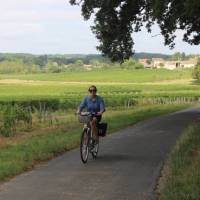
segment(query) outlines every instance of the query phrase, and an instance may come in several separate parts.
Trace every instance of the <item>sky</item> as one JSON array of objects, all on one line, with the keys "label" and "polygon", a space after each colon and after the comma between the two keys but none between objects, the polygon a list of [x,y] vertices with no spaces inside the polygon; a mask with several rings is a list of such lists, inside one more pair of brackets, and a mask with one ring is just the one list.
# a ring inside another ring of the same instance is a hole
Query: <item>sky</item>
[{"label": "sky", "polygon": [[[76,6],[72,6],[69,4],[69,0],[38,0],[40,1],[32,0],[0,0],[0,52],[28,53],[39,54],[91,54],[100,53],[95,49],[99,42],[92,33],[90,27],[92,24],[92,20],[88,21],[84,21],[81,15],[80,7]],[[145,52],[158,53],[171,54],[178,51],[188,54],[195,54],[200,53],[200,46],[191,46],[181,40],[182,31],[177,32],[176,47],[172,50],[165,46],[164,47],[163,36],[151,37],[154,35],[159,34],[159,28],[155,26],[152,33],[148,34],[144,28],[140,33],[133,34],[134,42],[135,42],[134,49],[137,52]]]}]

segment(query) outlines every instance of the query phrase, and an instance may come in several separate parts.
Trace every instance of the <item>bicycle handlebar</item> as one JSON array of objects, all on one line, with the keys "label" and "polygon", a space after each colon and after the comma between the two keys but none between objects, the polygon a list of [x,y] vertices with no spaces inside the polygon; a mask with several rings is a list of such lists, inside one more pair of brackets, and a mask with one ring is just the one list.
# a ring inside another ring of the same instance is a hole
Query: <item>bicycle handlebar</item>
[{"label": "bicycle handlebar", "polygon": [[94,116],[98,114],[95,112],[81,112],[80,115],[84,116],[89,115],[91,115]]},{"label": "bicycle handlebar", "polygon": [[96,112],[82,112],[78,113],[75,113],[75,115],[86,116],[98,116]]}]

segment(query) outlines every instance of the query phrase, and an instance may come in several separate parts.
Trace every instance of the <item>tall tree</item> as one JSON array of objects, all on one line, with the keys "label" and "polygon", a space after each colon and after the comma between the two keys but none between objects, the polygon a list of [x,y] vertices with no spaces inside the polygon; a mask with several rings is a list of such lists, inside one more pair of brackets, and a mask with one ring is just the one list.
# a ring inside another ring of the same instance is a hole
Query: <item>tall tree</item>
[{"label": "tall tree", "polygon": [[164,37],[164,41],[165,45],[169,45],[170,49],[174,47],[175,31],[178,29],[184,30],[183,40],[192,45],[200,45],[200,0],[183,0],[185,1],[177,0],[70,0],[71,5],[80,5],[82,8],[82,14],[85,20],[90,19],[91,15],[94,14],[94,26],[92,26],[92,30],[101,44],[96,48],[101,51],[103,55],[107,56],[113,61],[120,61],[122,62],[133,54],[133,48],[134,42],[131,33],[140,31],[142,26],[146,26],[148,32],[151,32],[151,26],[156,23],[160,26],[161,33]]}]

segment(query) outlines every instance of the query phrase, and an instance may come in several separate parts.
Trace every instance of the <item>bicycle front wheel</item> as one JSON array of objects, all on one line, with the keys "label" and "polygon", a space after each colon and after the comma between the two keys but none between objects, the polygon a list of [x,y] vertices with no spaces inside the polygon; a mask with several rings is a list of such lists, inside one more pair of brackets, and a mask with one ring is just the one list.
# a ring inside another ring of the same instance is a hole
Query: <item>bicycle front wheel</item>
[{"label": "bicycle front wheel", "polygon": [[80,152],[82,162],[85,163],[87,162],[89,153],[89,134],[88,136],[87,130],[84,130],[81,137]]}]

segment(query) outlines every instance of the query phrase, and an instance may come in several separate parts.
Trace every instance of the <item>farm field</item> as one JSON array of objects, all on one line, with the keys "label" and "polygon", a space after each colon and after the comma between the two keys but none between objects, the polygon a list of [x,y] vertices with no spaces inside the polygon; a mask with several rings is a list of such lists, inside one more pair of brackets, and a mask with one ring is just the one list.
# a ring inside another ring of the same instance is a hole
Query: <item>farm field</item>
[{"label": "farm field", "polygon": [[[125,70],[109,70],[85,72],[76,72],[52,74],[4,75],[0,75],[0,148],[1,150],[0,161],[5,164],[0,169],[0,178],[2,180],[17,174],[29,168],[39,161],[48,159],[60,153],[75,147],[79,144],[79,136],[81,128],[73,114],[83,96],[87,95],[87,90],[90,85],[94,84],[97,86],[99,93],[104,99],[106,104],[107,110],[105,114],[105,118],[109,123],[110,132],[147,118],[163,114],[168,113],[198,104],[200,100],[200,85],[194,82],[191,75],[192,70],[179,70],[171,71],[160,69],[162,70]],[[22,146],[32,146],[32,150],[24,156],[30,161],[26,162],[22,158],[20,164],[14,168],[10,167],[16,158],[21,155]],[[5,163],[5,158],[4,153],[9,149],[10,153],[9,159]],[[35,146],[42,137],[42,142],[38,148],[38,151],[34,151]],[[71,133],[75,133],[73,137],[70,133],[66,135],[66,130]],[[57,142],[55,143],[55,137]]]},{"label": "farm field", "polygon": [[[113,70],[112,76],[108,76],[111,71],[107,70],[103,70],[97,73],[96,71],[88,72],[88,81],[84,80],[86,72],[71,72],[70,75],[65,74],[65,79],[63,73],[53,74],[40,74],[47,80],[43,80],[38,74],[32,75],[23,75],[24,80],[22,80],[22,75],[15,75],[12,80],[10,75],[3,75],[4,79],[0,79],[0,102],[1,110],[0,115],[1,129],[1,134],[8,136],[11,135],[15,135],[17,131],[24,131],[31,128],[31,130],[41,127],[48,127],[56,123],[57,125],[63,123],[63,118],[67,113],[71,113],[75,111],[81,100],[87,94],[87,90],[90,85],[94,84],[97,86],[99,95],[103,96],[107,108],[111,110],[124,109],[131,108],[137,106],[154,105],[173,104],[180,105],[178,104],[198,103],[200,100],[200,86],[192,80],[191,70],[182,70],[172,71],[160,69],[160,70],[134,70],[125,71]],[[129,77],[120,75],[122,82],[113,79],[114,75],[119,75],[121,73],[124,75],[128,73]],[[159,75],[160,73],[163,79],[159,81],[149,81],[154,77]],[[140,73],[142,78],[147,77],[143,83],[138,75]],[[130,82],[130,77],[131,75],[135,81],[135,82]],[[98,78],[98,81],[92,83],[92,79]],[[105,80],[103,74],[105,74],[109,79]],[[169,81],[169,74],[174,74]],[[50,79],[51,75],[56,77],[56,79]],[[90,77],[91,73],[95,76]],[[68,77],[74,77],[73,80]],[[75,77],[79,75],[79,79]],[[19,121],[23,121],[20,123],[16,123]],[[136,82],[137,78],[140,81]],[[33,80],[30,80],[31,76]],[[188,76],[183,76],[184,74]]]},{"label": "farm field", "polygon": [[134,97],[184,97],[198,97],[200,93],[199,86],[194,83],[191,78],[191,70],[174,70],[174,71],[159,69],[161,70],[137,70],[133,71],[115,70],[109,70],[85,72],[76,72],[52,74],[42,74],[20,75],[0,75],[0,100],[3,101],[12,100],[33,99],[56,98],[62,98],[79,101],[87,92],[88,85],[94,84],[98,87],[100,95],[104,96],[107,101],[112,98],[117,96],[118,99],[124,99],[128,100]]},{"label": "farm field", "polygon": [[161,69],[149,70],[145,69],[141,70],[125,70],[115,69],[111,69],[109,70],[103,70],[81,71],[77,71],[59,73],[55,73],[27,74],[7,74],[2,74],[0,75],[0,79],[10,79],[31,80],[54,81],[66,81],[97,82],[129,82],[134,83],[153,82],[165,80],[171,80],[186,79],[191,78],[192,71],[191,69],[177,70],[171,70]]},{"label": "farm field", "polygon": [[[194,98],[198,99],[200,95],[200,86],[192,83],[193,82],[188,82],[184,83],[173,83],[169,84],[165,83],[160,84],[156,83],[151,83],[147,84],[137,83],[112,84],[107,83],[101,84],[96,84],[99,90],[99,94],[103,96],[108,106],[112,105],[113,101],[118,105],[123,105],[128,101],[132,99],[151,98],[157,98],[161,97],[166,98],[183,98],[181,97],[190,98]],[[21,83],[13,84],[0,84],[0,101],[18,101],[22,100],[24,101],[46,99],[58,99],[63,101],[70,102],[68,108],[75,108],[83,96],[87,95],[87,88],[93,83],[72,83],[68,84],[56,83],[43,83],[37,84],[31,84],[27,83],[19,84]]]}]

